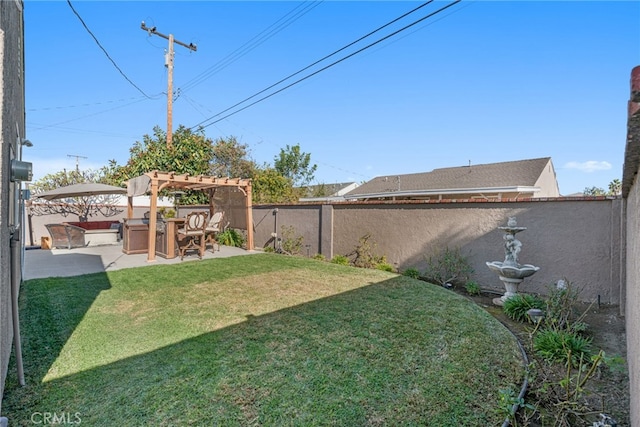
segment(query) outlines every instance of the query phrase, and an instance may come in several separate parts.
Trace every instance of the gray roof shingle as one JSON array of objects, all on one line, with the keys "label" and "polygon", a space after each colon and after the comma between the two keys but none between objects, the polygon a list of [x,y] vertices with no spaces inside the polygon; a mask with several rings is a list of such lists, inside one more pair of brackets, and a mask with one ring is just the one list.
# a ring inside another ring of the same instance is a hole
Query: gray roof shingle
[{"label": "gray roof shingle", "polygon": [[346,195],[346,197],[359,195],[403,191],[446,190],[508,187],[525,186],[534,186],[545,168],[551,160],[550,156],[543,158],[466,166],[435,169],[429,172],[399,175],[393,175],[377,177],[361,185]]}]

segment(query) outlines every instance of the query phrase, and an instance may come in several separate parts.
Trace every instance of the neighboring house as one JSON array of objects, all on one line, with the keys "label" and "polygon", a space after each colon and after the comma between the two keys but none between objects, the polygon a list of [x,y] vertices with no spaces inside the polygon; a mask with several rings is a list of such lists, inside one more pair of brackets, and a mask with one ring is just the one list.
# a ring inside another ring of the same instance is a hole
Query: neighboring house
[{"label": "neighboring house", "polygon": [[[13,311],[21,279],[20,274],[21,256],[20,239],[22,231],[20,227],[21,180],[25,175],[18,173],[19,168],[27,164],[20,163],[23,145],[29,145],[25,137],[24,44],[23,0],[0,0],[0,157],[1,161],[0,174],[0,374],[0,398],[4,391],[4,387],[13,340],[18,323],[13,324],[17,313]],[[0,418],[0,426],[7,420]]]},{"label": "neighboring house", "polygon": [[349,183],[321,184],[306,187],[305,195],[298,200],[301,202],[321,202],[344,201],[344,195],[358,187],[358,184],[354,182],[347,182]]},{"label": "neighboring house", "polygon": [[415,200],[472,199],[493,200],[550,197],[560,197],[555,171],[550,157],[544,158],[436,169],[430,172],[399,175],[390,175],[377,177],[361,185],[343,196],[348,200]]}]

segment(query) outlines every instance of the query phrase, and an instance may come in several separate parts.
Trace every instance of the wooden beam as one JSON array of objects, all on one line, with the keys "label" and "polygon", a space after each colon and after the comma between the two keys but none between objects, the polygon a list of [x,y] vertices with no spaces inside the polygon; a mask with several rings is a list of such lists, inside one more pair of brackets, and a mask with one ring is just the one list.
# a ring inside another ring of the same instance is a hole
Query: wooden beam
[{"label": "wooden beam", "polygon": [[127,218],[129,219],[133,218],[133,196],[128,196],[127,201]]},{"label": "wooden beam", "polygon": [[245,188],[246,194],[246,211],[247,233],[247,250],[252,251],[254,250],[253,221],[252,208],[252,192],[251,185],[250,181]]},{"label": "wooden beam", "polygon": [[157,208],[158,186],[158,179],[152,179],[151,184],[150,210],[149,214],[148,249],[148,257],[147,262],[155,262],[156,253],[155,249],[156,245]]}]

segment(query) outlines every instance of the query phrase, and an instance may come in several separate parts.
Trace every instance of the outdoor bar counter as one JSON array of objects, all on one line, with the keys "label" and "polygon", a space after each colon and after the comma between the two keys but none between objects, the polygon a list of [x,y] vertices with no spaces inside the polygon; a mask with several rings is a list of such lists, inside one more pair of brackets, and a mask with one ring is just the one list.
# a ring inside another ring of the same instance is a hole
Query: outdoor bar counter
[{"label": "outdoor bar counter", "polygon": [[167,219],[158,219],[156,234],[156,254],[164,258],[176,258],[179,254],[179,247],[180,241],[177,232],[179,227],[184,223],[185,219],[183,218],[171,218]]},{"label": "outdoor bar counter", "polygon": [[148,219],[142,218],[129,218],[123,220],[123,252],[126,254],[136,254],[147,253],[148,247],[148,232],[149,228]]},{"label": "outdoor bar counter", "polygon": [[[149,220],[146,218],[132,218],[128,219],[124,219],[123,242],[123,252],[126,254],[139,254],[148,252],[148,246]],[[174,218],[164,219],[158,218],[156,228],[156,245],[155,249],[157,254],[164,258],[175,258],[178,254],[179,244],[177,236],[177,228],[184,222],[184,218]]]}]

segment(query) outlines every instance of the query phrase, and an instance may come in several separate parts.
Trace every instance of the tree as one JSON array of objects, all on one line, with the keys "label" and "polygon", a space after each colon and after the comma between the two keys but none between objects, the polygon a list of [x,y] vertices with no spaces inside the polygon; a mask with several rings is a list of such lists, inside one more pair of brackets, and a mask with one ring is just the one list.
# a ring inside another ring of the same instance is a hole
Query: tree
[{"label": "tree", "polygon": [[53,174],[49,174],[30,185],[30,189],[33,193],[27,204],[28,214],[38,216],[56,214],[66,217],[70,214],[77,215],[79,221],[87,221],[89,217],[100,214],[105,217],[117,215],[123,210],[117,208],[116,203],[120,197],[116,195],[99,195],[59,199],[48,201],[34,197],[40,193],[61,187],[85,182],[108,183],[103,172],[104,168],[97,172],[90,170],[80,171],[76,170],[68,171],[64,170]]},{"label": "tree", "polygon": [[252,199],[254,203],[286,203],[295,202],[297,198],[290,181],[273,168],[266,167],[263,169],[258,169],[252,181],[253,195]]},{"label": "tree", "polygon": [[614,179],[609,183],[608,187],[608,191],[600,187],[586,187],[582,193],[586,196],[613,196],[621,194],[621,183],[619,179]]},{"label": "tree", "polygon": [[240,144],[234,136],[230,136],[226,140],[222,138],[217,139],[213,146],[212,175],[224,176],[238,178],[249,178],[253,176],[257,168],[255,162],[249,159],[249,150],[247,144]]},{"label": "tree", "polygon": [[[174,172],[178,174],[207,175],[211,174],[211,164],[213,157],[213,143],[200,131],[195,133],[181,125],[173,134],[173,148],[168,148],[166,144],[166,133],[158,126],[154,127],[153,135],[144,135],[142,142],[136,141],[130,150],[130,157],[126,165],[119,167],[113,159],[105,169],[107,174],[107,180],[114,185],[121,185],[128,180],[155,170],[166,172]],[[207,202],[207,197],[200,192],[188,191],[181,198],[181,203],[188,204],[198,204]],[[169,189],[160,193],[165,196],[169,195]]]},{"label": "tree", "polygon": [[609,189],[609,195],[620,195],[621,193],[621,183],[619,179],[615,179],[610,182],[608,187]]},{"label": "tree", "polygon": [[274,160],[274,169],[286,178],[289,179],[294,187],[302,187],[306,186],[313,180],[317,165],[310,165],[311,154],[301,152],[299,144],[291,147],[288,144],[285,149],[281,149],[279,155]]},{"label": "tree", "polygon": [[[278,171],[266,165],[261,168],[249,157],[248,145],[239,143],[235,137],[219,138],[214,142],[205,136],[202,130],[195,132],[181,125],[174,133],[172,150],[166,147],[166,133],[156,125],[152,135],[144,135],[142,142],[136,141],[130,150],[130,158],[125,165],[119,167],[113,159],[102,170],[108,183],[112,185],[121,185],[128,180],[154,170],[179,174],[225,176],[236,178],[248,178],[253,180],[253,201],[257,203],[270,203],[291,202],[296,200],[293,190],[291,177],[312,177],[316,167],[309,168],[309,155],[300,152],[299,147],[287,148],[288,152],[284,152],[281,156],[290,173],[286,178]],[[180,200],[181,204],[208,204],[208,196],[199,191],[186,191]],[[169,196],[169,190],[164,190],[160,195]]]},{"label": "tree", "polygon": [[601,196],[606,194],[604,189],[600,187],[596,187],[595,186],[591,187],[587,187],[583,190],[583,194],[586,196]]},{"label": "tree", "polygon": [[188,173],[193,175],[204,174],[209,174],[213,153],[212,141],[202,133],[195,133],[181,125],[175,131],[173,135],[173,145],[170,150],[166,144],[166,133],[158,126],[154,127],[153,135],[144,135],[142,142],[136,141],[130,150],[130,157],[126,165],[119,167],[115,167],[111,161],[109,168],[111,172],[110,178],[120,184],[127,180],[154,170],[181,174]]}]

